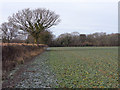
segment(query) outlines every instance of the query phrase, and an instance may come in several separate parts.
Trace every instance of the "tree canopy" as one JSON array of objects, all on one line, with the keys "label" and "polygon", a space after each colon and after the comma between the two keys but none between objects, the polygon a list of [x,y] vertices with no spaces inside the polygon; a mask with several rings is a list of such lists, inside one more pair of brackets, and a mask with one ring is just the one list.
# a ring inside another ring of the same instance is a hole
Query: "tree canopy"
[{"label": "tree canopy", "polygon": [[40,34],[40,33],[44,31],[49,29],[51,27],[56,25],[60,22],[59,15],[55,14],[55,12],[45,9],[37,8],[39,9],[36,9],[32,10],[28,8],[20,11],[19,11],[11,16],[9,18],[9,22],[13,24],[12,25],[18,29],[23,30],[25,32],[27,32],[34,37],[35,43],[37,43],[38,38],[39,40]]}]

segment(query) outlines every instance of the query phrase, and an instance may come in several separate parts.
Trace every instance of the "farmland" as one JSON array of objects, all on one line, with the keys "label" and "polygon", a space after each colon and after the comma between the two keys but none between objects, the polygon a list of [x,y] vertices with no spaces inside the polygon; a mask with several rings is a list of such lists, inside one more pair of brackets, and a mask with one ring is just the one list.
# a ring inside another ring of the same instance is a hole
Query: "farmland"
[{"label": "farmland", "polygon": [[118,48],[116,47],[61,47],[53,48],[55,47],[51,48],[50,47],[49,56],[49,60],[48,62],[52,70],[55,72],[57,80],[58,86],[55,87],[60,87],[77,88],[117,88],[118,86]]},{"label": "farmland", "polygon": [[30,63],[23,64],[15,68],[14,69],[10,74],[10,78],[9,81],[7,80],[4,81],[3,86],[6,87],[26,88],[72,88],[118,88],[118,48],[116,47],[50,47],[43,53],[39,55],[29,62]]}]

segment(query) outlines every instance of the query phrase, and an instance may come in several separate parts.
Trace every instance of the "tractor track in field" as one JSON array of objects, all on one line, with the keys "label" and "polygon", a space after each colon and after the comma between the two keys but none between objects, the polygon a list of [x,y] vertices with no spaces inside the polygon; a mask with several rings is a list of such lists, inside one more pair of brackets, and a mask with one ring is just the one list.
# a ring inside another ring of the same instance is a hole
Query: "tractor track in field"
[{"label": "tractor track in field", "polygon": [[52,71],[49,66],[49,63],[46,62],[49,60],[49,53],[50,52],[46,51],[45,52],[38,56],[34,58],[35,59],[30,62],[24,65],[19,65],[21,66],[17,67],[12,71],[11,72],[9,77],[9,81],[5,80],[7,81],[3,82],[3,88],[9,88],[7,87],[12,88],[52,88],[57,86],[57,78],[56,80],[55,75]]}]

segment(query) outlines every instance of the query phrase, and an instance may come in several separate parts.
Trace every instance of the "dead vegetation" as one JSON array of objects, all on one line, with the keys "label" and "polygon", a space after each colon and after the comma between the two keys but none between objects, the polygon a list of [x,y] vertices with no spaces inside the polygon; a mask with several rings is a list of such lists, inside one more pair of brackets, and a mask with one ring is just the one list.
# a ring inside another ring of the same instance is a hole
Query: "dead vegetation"
[{"label": "dead vegetation", "polygon": [[48,45],[40,44],[32,44],[18,43],[8,43],[10,44],[6,43],[1,43],[0,45],[2,48],[2,63],[3,77],[5,73],[13,69],[16,65],[23,64],[23,63],[28,61],[33,57],[43,52],[44,50],[47,46]]}]

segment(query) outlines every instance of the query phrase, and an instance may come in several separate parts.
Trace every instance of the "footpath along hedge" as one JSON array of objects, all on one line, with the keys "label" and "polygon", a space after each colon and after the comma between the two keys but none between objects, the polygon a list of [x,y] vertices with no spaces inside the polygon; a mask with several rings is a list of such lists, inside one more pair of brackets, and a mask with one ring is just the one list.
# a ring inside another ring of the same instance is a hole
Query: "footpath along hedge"
[{"label": "footpath along hedge", "polygon": [[15,67],[15,66],[19,64],[23,64],[24,62],[28,61],[33,57],[37,55],[38,55],[44,51],[47,46],[48,45],[40,44],[32,44],[18,43],[8,43],[10,44],[6,43],[2,43],[1,42],[0,47],[2,47],[2,68],[3,72],[9,71]]}]

